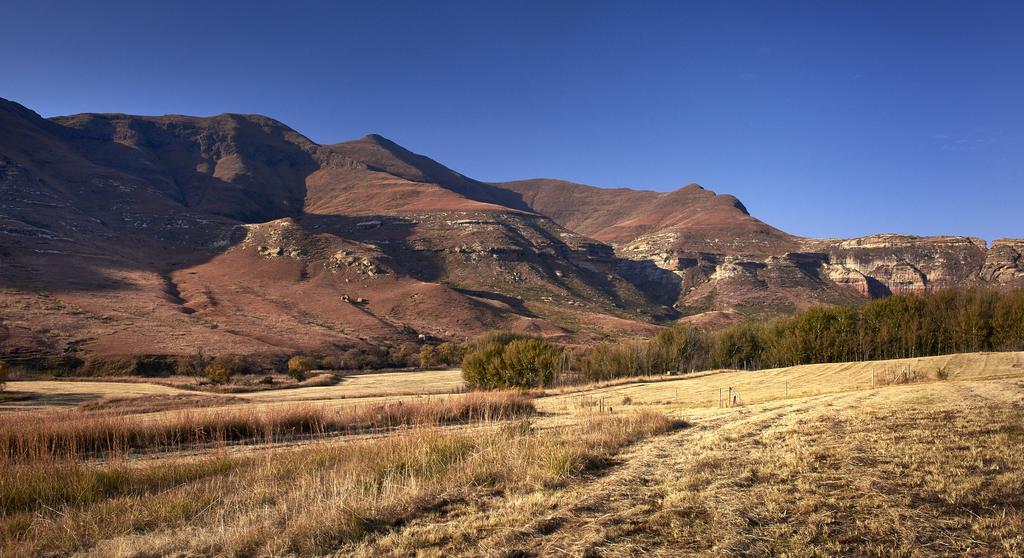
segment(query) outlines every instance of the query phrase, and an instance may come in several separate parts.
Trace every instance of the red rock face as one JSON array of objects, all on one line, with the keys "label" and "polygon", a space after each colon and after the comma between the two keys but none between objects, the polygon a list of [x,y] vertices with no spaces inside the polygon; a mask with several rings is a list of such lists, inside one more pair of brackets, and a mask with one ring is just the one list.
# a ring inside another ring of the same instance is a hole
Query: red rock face
[{"label": "red rock face", "polygon": [[744,316],[777,314],[805,305],[977,284],[1012,285],[1024,283],[1023,241],[999,240],[989,250],[978,240],[953,237],[925,238],[888,235],[849,240],[800,239],[752,218],[737,199],[691,185],[670,193],[602,189],[543,179],[496,185],[478,182],[378,136],[328,146],[318,145],[273,119],[248,115],[138,117],[125,115],[78,115],[46,120],[17,104],[0,100],[0,358],[28,361],[45,357],[139,354],[260,353],[332,352],[359,345],[410,342],[426,337],[461,338],[502,326],[582,341],[621,335],[643,335],[680,318],[695,323],[724,323]]}]

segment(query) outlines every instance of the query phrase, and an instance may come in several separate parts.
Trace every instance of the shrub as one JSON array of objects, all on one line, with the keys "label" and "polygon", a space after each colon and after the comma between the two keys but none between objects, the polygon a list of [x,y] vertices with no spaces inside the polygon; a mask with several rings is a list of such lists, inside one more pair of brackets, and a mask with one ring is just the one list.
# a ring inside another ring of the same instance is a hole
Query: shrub
[{"label": "shrub", "polygon": [[551,384],[557,376],[563,352],[561,348],[542,339],[509,332],[497,332],[484,336],[473,343],[463,359],[463,376],[469,386],[478,389],[526,388],[541,387]]},{"label": "shrub", "polygon": [[179,372],[185,375],[200,376],[204,375],[206,368],[210,363],[211,359],[205,355],[201,349],[197,349],[192,355],[190,355],[179,362]]},{"label": "shrub", "polygon": [[342,370],[350,367],[349,365],[343,357],[339,355],[328,355],[321,360],[321,367],[327,370]]},{"label": "shrub", "polygon": [[504,348],[500,343],[491,341],[468,351],[463,360],[463,378],[470,387],[481,389],[495,389],[501,385],[501,376],[499,370],[502,365],[502,357]]},{"label": "shrub", "polygon": [[444,342],[436,346],[428,345],[424,345],[420,350],[420,367],[427,368],[445,366],[458,366],[462,361],[466,352],[466,346],[460,343]]},{"label": "shrub", "polygon": [[0,392],[4,391],[6,387],[6,382],[8,378],[9,372],[7,364],[3,361],[0,361]]},{"label": "shrub", "polygon": [[422,368],[428,368],[437,366],[436,361],[437,363],[436,351],[435,347],[431,345],[425,345],[420,349],[419,356],[420,361],[419,366]]},{"label": "shrub", "polygon": [[419,347],[414,343],[403,343],[402,345],[389,349],[387,355],[388,364],[391,366],[401,367],[414,366],[420,362]]},{"label": "shrub", "polygon": [[246,368],[244,364],[238,357],[230,355],[214,358],[205,368],[205,375],[213,382],[219,384],[225,384],[230,383],[232,377],[245,372]]},{"label": "shrub", "polygon": [[288,360],[287,365],[288,374],[297,381],[301,381],[305,379],[307,373],[318,368],[319,364],[316,359],[310,357],[300,356],[294,356]]}]

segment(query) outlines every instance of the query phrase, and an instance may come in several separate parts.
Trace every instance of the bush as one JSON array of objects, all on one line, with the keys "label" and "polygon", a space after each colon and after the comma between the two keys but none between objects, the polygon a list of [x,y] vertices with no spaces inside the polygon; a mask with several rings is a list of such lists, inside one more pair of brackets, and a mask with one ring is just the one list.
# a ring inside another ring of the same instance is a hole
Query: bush
[{"label": "bush", "polygon": [[327,370],[342,370],[350,367],[343,357],[339,355],[329,355],[321,359],[321,367]]},{"label": "bush", "polygon": [[388,365],[396,367],[404,367],[415,366],[420,362],[419,347],[414,343],[404,343],[397,347],[390,348],[387,353],[387,357]]},{"label": "bush", "polygon": [[8,367],[6,363],[0,360],[0,392],[4,391],[6,387],[6,382],[9,375],[9,371]]},{"label": "bush", "polygon": [[193,354],[183,358],[179,363],[179,373],[184,375],[199,376],[203,376],[206,368],[210,363],[211,359],[205,355],[201,349],[197,349]]},{"label": "bush", "polygon": [[319,364],[317,360],[311,357],[299,356],[294,356],[287,361],[287,370],[289,375],[297,381],[301,381],[305,379],[307,373],[318,368]]},{"label": "bush", "polygon": [[448,367],[460,365],[466,353],[466,346],[460,343],[444,342],[436,346],[428,345],[424,345],[420,350],[420,367],[427,368],[446,366]]},{"label": "bush", "polygon": [[529,388],[550,385],[557,377],[563,352],[561,348],[539,338],[504,332],[496,332],[484,336],[473,343],[463,359],[463,376],[469,386],[478,389]]},{"label": "bush", "polygon": [[208,379],[217,384],[225,384],[230,383],[232,377],[245,372],[246,368],[243,362],[237,356],[220,356],[212,360],[205,368],[205,374]]}]

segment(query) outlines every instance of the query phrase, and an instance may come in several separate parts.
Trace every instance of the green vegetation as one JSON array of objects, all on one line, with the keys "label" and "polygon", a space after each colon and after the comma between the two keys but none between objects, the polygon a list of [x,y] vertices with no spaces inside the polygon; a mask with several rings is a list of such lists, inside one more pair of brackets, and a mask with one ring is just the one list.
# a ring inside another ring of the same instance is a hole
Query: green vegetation
[{"label": "green vegetation", "polygon": [[706,364],[707,336],[699,329],[683,326],[662,330],[651,340],[634,340],[617,343],[603,343],[590,348],[580,348],[572,352],[569,366],[560,380],[565,383],[573,383],[608,380],[616,377],[658,374],[681,371],[689,372],[702,369]]},{"label": "green vegetation", "polygon": [[463,376],[469,386],[476,389],[534,388],[550,385],[556,378],[561,362],[563,352],[561,348],[540,338],[506,331],[498,331],[483,336],[474,341],[468,349],[463,360]]},{"label": "green vegetation", "polygon": [[615,377],[686,372],[708,369],[756,369],[817,363],[906,358],[968,352],[1024,349],[1024,290],[1006,292],[972,289],[964,291],[945,291],[931,294],[894,296],[869,302],[861,306],[813,307],[766,323],[746,322],[711,332],[680,326],[664,331],[651,340],[609,343],[575,351],[569,369],[562,381],[568,383],[607,380]]},{"label": "green vegetation", "polygon": [[424,345],[419,351],[420,367],[425,368],[432,368],[444,366],[450,367],[459,365],[462,361],[466,353],[466,346],[460,343],[444,342],[437,345]]}]

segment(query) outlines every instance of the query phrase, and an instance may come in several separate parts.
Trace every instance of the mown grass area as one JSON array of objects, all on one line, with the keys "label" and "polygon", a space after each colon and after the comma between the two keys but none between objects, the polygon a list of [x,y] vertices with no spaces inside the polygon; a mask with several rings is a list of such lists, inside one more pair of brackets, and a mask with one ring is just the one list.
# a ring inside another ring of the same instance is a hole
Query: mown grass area
[{"label": "mown grass area", "polygon": [[810,405],[768,423],[751,421],[693,440],[694,455],[676,464],[678,472],[655,488],[660,504],[646,522],[645,531],[666,547],[686,548],[684,555],[803,556],[1024,556],[1024,452],[1014,433],[1024,424],[1024,401],[1020,390],[999,381],[962,386],[946,384],[892,388],[828,405]]},{"label": "mown grass area", "polygon": [[355,433],[413,425],[437,425],[478,421],[504,420],[529,416],[535,411],[532,401],[522,394],[494,392],[424,400],[391,402],[372,405],[332,408],[314,404],[297,404],[280,407],[235,406],[230,408],[183,410],[145,417],[132,413],[109,413],[89,414],[80,412],[20,413],[0,416],[0,456],[12,460],[29,460],[53,457],[92,457],[117,455],[136,451],[202,448],[210,445],[246,441],[276,442],[334,433]]},{"label": "mown grass area", "polygon": [[528,420],[499,423],[460,433],[425,426],[407,434],[353,442],[326,441],[306,446],[200,457],[88,462],[53,455],[1,463],[5,474],[0,477],[0,555],[23,556],[84,552],[102,555],[312,555],[330,552],[440,506],[501,493],[507,494],[560,485],[608,462],[618,451],[637,440],[672,429],[680,424],[658,413],[633,413],[590,417],[572,426],[534,430]]},{"label": "mown grass area", "polygon": [[630,448],[606,474],[555,490],[536,491],[518,497],[475,500],[405,522],[400,528],[369,536],[345,555],[443,557],[457,556],[744,557],[1024,557],[1024,453],[1020,452],[1024,423],[1024,382],[1012,378],[982,381],[915,384],[773,402],[737,408],[684,413],[695,425]]},{"label": "mown grass area", "polygon": [[[679,408],[715,408],[729,405],[730,387],[738,405],[747,405],[772,401],[834,393],[867,390],[892,385],[978,379],[1024,377],[1024,352],[1003,352],[999,353],[973,353],[881,361],[813,364],[757,371],[737,371],[727,370],[678,376],[644,377],[638,382],[627,378],[575,387],[548,389],[545,397],[537,399],[538,409],[544,412],[570,412],[604,399],[606,404],[617,406],[628,400],[635,405],[658,405]],[[911,377],[901,382],[903,372],[909,372]]]}]

